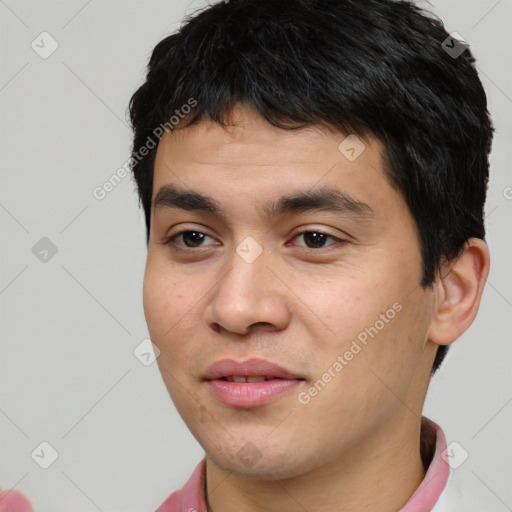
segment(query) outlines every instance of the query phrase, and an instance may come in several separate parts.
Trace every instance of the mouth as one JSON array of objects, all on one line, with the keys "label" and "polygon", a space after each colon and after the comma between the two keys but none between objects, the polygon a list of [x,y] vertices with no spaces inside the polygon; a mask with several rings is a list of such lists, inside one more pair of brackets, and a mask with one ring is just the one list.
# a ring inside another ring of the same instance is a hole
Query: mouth
[{"label": "mouth", "polygon": [[297,389],[305,380],[303,377],[270,361],[254,358],[243,361],[237,361],[230,359],[224,359],[217,361],[210,366],[205,373],[204,378],[214,398],[224,405],[236,408],[253,408],[262,406],[284,397],[292,391]]},{"label": "mouth", "polygon": [[221,377],[220,381],[223,380],[229,382],[243,383],[244,382],[250,383],[267,381],[272,380],[284,380],[277,377],[252,376],[229,376],[227,377]]},{"label": "mouth", "polygon": [[223,379],[228,379],[255,378],[260,380],[283,379],[302,379],[301,375],[285,368],[276,363],[268,360],[257,358],[252,358],[240,361],[233,359],[224,358],[216,361],[207,368],[203,376],[204,380]]},{"label": "mouth", "polygon": [[232,381],[227,378],[216,379],[207,381],[211,393],[219,402],[227,406],[237,408],[254,408],[266,405],[280,398],[283,398],[293,390],[297,390],[300,385],[304,382],[304,379],[290,379],[251,377],[247,378],[241,377],[235,380],[235,376]]}]

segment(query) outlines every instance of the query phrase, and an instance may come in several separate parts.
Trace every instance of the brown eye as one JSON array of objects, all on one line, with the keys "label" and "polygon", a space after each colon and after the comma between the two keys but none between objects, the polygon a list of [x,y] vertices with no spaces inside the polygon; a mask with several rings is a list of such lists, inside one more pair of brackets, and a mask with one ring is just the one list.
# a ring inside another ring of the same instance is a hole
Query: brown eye
[{"label": "brown eye", "polygon": [[[330,235],[317,231],[306,231],[298,234],[293,240],[303,238],[305,244],[297,244],[297,245],[313,249],[318,248],[324,247],[328,245],[332,245],[337,242],[343,241]],[[325,244],[328,239],[335,241],[333,243]]]},{"label": "brown eye", "polygon": [[[187,231],[183,231],[171,236],[166,240],[165,244],[175,243],[180,246],[190,248],[200,247],[205,244],[201,243],[207,238],[211,238],[213,241],[213,238],[206,234],[198,231],[189,230]],[[176,241],[180,239],[181,238],[183,243],[177,243]]]}]

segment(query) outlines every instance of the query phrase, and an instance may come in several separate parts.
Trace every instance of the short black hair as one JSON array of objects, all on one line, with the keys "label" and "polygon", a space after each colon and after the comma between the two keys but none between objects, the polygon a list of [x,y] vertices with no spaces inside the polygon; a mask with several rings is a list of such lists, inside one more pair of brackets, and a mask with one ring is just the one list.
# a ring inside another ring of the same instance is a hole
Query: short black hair
[{"label": "short black hair", "polygon": [[[312,125],[334,128],[346,134],[371,135],[383,142],[388,179],[402,194],[416,223],[421,248],[423,273],[421,286],[428,287],[434,283],[442,261],[457,257],[470,237],[485,239],[484,210],[493,127],[488,113],[486,96],[475,67],[472,52],[450,38],[441,21],[409,1],[389,0],[222,0],[187,17],[178,31],[159,42],[152,52],[145,82],[132,96],[129,107],[134,136],[132,152],[132,169],[145,215],[147,235],[149,241],[155,146],[141,160],[139,152],[155,135],[157,126],[175,127],[169,120],[193,101],[194,109],[179,118],[180,128],[208,118],[224,126],[228,124],[235,105],[249,107],[273,125],[287,130]],[[431,373],[438,369],[446,354],[447,346],[439,346]],[[463,52],[449,52],[450,47]]]}]

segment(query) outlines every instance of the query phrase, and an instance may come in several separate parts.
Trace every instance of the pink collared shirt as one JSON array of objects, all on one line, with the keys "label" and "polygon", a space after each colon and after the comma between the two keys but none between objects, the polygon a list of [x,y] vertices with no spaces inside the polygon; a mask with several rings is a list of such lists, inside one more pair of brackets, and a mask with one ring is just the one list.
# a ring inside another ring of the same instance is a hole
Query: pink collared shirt
[{"label": "pink collared shirt", "polygon": [[[413,495],[406,504],[399,512],[451,512],[456,509],[451,508],[452,504],[449,497],[443,495],[450,472],[448,463],[441,457],[446,448],[446,439],[441,427],[427,418],[423,418],[436,430],[436,443],[434,455],[423,480]],[[204,492],[206,461],[204,457],[197,466],[189,479],[182,489],[173,492],[155,512],[207,512]]]}]

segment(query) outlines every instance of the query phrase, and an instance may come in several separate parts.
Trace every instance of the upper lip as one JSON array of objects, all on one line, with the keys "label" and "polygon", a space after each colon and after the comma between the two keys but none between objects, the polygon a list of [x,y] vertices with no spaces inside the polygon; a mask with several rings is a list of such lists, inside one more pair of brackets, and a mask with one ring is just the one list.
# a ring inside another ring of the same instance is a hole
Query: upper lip
[{"label": "upper lip", "polygon": [[283,368],[277,364],[267,360],[256,358],[251,358],[246,360],[238,361],[231,359],[221,359],[216,361],[208,367],[204,375],[205,380],[219,379],[224,377],[237,376],[249,377],[262,376],[266,378],[297,379],[304,379],[296,374]]}]

